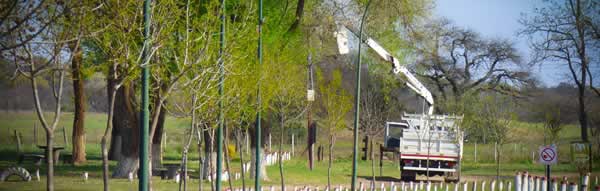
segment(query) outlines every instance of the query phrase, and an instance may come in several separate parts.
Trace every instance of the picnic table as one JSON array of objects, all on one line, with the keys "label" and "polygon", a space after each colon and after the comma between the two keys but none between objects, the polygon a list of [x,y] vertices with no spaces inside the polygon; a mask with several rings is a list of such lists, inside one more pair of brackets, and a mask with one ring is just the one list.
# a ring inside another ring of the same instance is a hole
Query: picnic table
[{"label": "picnic table", "polygon": [[[55,165],[59,159],[60,153],[60,151],[65,149],[65,147],[61,146],[54,146],[53,149],[54,156],[53,157]],[[37,147],[44,150],[44,153],[46,153],[48,148],[46,147],[48,146],[42,145],[37,145]]]}]

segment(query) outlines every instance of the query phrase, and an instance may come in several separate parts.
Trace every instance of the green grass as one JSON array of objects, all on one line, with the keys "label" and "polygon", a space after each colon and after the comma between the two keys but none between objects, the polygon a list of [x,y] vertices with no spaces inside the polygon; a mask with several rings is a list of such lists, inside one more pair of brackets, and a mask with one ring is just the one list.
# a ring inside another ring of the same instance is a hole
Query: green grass
[{"label": "green grass", "polygon": [[[86,147],[88,162],[80,166],[58,164],[55,169],[56,173],[55,185],[57,190],[100,190],[102,186],[101,173],[100,147],[99,142],[105,126],[106,115],[99,113],[87,113],[86,120]],[[530,153],[536,151],[538,146],[543,144],[542,126],[538,124],[522,123],[516,123],[511,130],[511,139],[509,143],[501,147],[501,175],[508,179],[517,171],[528,171],[541,176],[544,171],[544,166],[533,162]],[[16,130],[22,134],[25,150],[36,152],[42,152],[34,147],[33,136],[33,125],[38,121],[31,112],[1,112],[0,117],[0,170],[16,164],[16,146],[12,131]],[[285,180],[287,185],[319,185],[322,189],[327,183],[327,161],[317,162],[313,171],[308,170],[306,159],[301,154],[304,149],[304,138],[297,136],[296,155],[293,160],[285,162],[284,167]],[[494,161],[493,144],[477,144],[477,161],[474,161],[474,143],[466,143],[463,157],[462,175],[468,178],[489,179],[496,174],[496,167]],[[351,131],[342,131],[336,141],[335,150],[335,159],[332,170],[332,184],[337,185],[341,184],[348,185],[350,181],[351,169],[352,142]],[[189,125],[189,119],[167,118],[166,124],[167,140],[167,148],[164,154],[166,163],[179,163],[185,130]],[[572,176],[577,174],[575,166],[568,161],[568,142],[576,140],[579,134],[579,129],[572,125],[567,125],[561,134],[561,139],[559,146],[560,164],[553,166],[553,175],[560,176],[565,175]],[[41,190],[45,189],[44,177],[45,167],[41,168],[42,182],[33,181],[28,183],[18,182],[6,182],[0,183],[0,190]],[[73,115],[69,113],[64,113],[55,139],[57,145],[64,145],[62,138],[62,126],[67,127],[67,136],[70,142],[70,131]],[[111,190],[137,190],[136,182],[131,183],[124,179],[110,179]],[[270,181],[263,181],[264,186],[278,185],[280,181],[278,165],[274,165],[267,168]],[[399,171],[396,164],[389,160],[384,162],[382,177],[399,177]],[[154,178],[153,183],[154,190],[175,190],[179,185],[171,181],[161,180]],[[358,175],[361,181],[366,181],[364,177],[370,177],[371,173],[370,161],[358,161]],[[189,164],[191,169],[198,169],[198,155],[192,147]],[[239,158],[233,158],[231,166],[233,172],[240,172]],[[39,127],[38,136],[38,143],[43,144],[44,139],[43,132]],[[595,160],[593,172],[600,172],[600,160]],[[90,178],[87,182],[83,182],[81,176],[84,172],[89,172]],[[277,133],[273,133],[273,150],[277,149]],[[198,188],[198,180],[193,179],[188,187],[193,188]],[[25,164],[24,167],[32,171],[37,167],[31,164]],[[246,179],[246,186],[253,186],[253,180]],[[232,182],[237,187],[241,186],[241,180]],[[378,160],[376,164],[375,172],[379,176]],[[117,164],[111,160],[110,165],[112,169]],[[322,139],[319,144],[326,145],[326,140]],[[204,187],[208,189],[210,185],[205,181]],[[290,145],[284,145],[285,149],[289,150]],[[222,186],[227,187],[228,183],[224,182]],[[245,156],[246,161],[251,157]],[[325,159],[328,151],[325,150]],[[66,152],[70,152],[69,146]]]}]

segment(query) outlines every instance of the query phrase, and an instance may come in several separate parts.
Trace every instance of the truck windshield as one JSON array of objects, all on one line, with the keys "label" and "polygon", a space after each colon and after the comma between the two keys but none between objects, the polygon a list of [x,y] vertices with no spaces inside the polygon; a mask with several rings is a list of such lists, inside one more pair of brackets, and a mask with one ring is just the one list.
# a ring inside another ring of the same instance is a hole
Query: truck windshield
[{"label": "truck windshield", "polygon": [[402,131],[404,127],[405,126],[399,125],[394,125],[390,124],[389,127],[389,136],[392,137],[397,138],[401,138],[402,136]]}]

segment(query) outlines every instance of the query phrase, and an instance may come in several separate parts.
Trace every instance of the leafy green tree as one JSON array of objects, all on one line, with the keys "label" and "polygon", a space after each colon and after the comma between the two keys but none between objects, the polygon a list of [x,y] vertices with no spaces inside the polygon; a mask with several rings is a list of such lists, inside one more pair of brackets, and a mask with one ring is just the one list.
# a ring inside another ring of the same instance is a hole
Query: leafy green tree
[{"label": "leafy green tree", "polygon": [[317,78],[320,83],[318,91],[319,93],[321,109],[320,113],[322,117],[321,120],[327,131],[329,136],[328,179],[328,188],[331,188],[331,172],[333,157],[333,149],[337,134],[341,130],[348,128],[346,116],[352,109],[351,95],[342,86],[342,73],[338,70],[334,70],[331,79],[323,79],[321,72],[317,72]]}]

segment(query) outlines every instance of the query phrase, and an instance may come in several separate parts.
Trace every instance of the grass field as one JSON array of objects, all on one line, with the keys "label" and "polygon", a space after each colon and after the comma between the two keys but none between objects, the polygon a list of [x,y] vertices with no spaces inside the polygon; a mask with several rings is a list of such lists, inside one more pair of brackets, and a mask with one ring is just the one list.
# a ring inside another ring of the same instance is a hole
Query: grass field
[{"label": "grass field", "polygon": [[[80,166],[58,164],[55,169],[57,177],[55,182],[56,190],[98,190],[102,189],[100,150],[99,142],[105,126],[106,115],[98,113],[88,113],[86,120],[87,143],[86,147],[88,162]],[[508,179],[517,171],[522,171],[526,170],[535,174],[542,175],[545,167],[532,161],[532,155],[543,142],[542,126],[537,124],[523,123],[516,123],[511,132],[511,142],[501,147],[501,175]],[[23,142],[26,151],[41,152],[34,147],[33,126],[37,120],[31,112],[0,112],[0,170],[16,164],[16,142],[13,136],[15,130],[23,134]],[[287,185],[327,185],[327,161],[317,162],[314,171],[308,171],[306,159],[302,154],[304,143],[304,138],[297,138],[296,155],[292,160],[285,162],[284,167],[285,180]],[[494,161],[493,144],[477,144],[477,161],[475,161],[475,144],[467,142],[464,151],[462,173],[466,180],[475,179],[491,179],[496,173],[496,167]],[[332,181],[335,185],[342,184],[348,185],[350,181],[351,167],[351,132],[341,132],[335,147],[335,159],[332,170]],[[164,155],[165,163],[179,163],[184,133],[189,123],[186,119],[168,118],[166,122],[166,130],[168,137],[167,146]],[[562,131],[559,146],[560,163],[552,167],[554,175],[561,176],[573,176],[577,174],[576,168],[568,159],[567,155],[569,142],[577,139],[580,130],[570,124]],[[10,181],[0,183],[0,190],[43,190],[45,186],[43,177],[41,182],[34,181],[26,183]],[[62,126],[67,127],[67,136],[70,142],[70,130],[73,114],[65,113],[62,117],[60,127],[56,136],[56,145],[64,145],[62,138]],[[137,184],[123,179],[110,179],[111,190],[137,190]],[[399,168],[393,161],[384,161],[381,178],[397,178],[399,174]],[[175,182],[163,180],[153,177],[153,187],[157,190],[175,190],[179,187]],[[264,181],[263,185],[278,185],[280,181],[277,165],[267,167],[269,181]],[[362,181],[371,176],[371,161],[359,161],[358,174]],[[198,169],[197,152],[192,152],[190,156],[190,168]],[[231,167],[233,172],[240,172],[239,158],[235,157],[232,161]],[[600,172],[600,162],[596,158],[593,172]],[[81,177],[83,172],[89,172],[90,178],[86,183]],[[43,144],[43,132],[39,128],[38,137],[38,143]],[[198,179],[193,179],[188,187],[198,188]],[[30,170],[36,169],[32,164],[26,164],[25,167]],[[252,186],[254,181],[246,179],[246,186]],[[241,180],[233,181],[234,186],[241,186]],[[210,189],[209,184],[205,182],[203,187]],[[110,162],[111,168],[115,166],[116,162]],[[275,148],[276,138],[274,135],[273,145]],[[379,177],[379,168],[374,171]],[[46,170],[42,166],[41,175]],[[291,146],[285,145],[287,151]],[[326,145],[326,140],[320,142]],[[224,188],[228,185],[225,181]],[[66,152],[70,152],[69,146]],[[376,167],[379,161],[375,162]]]}]

